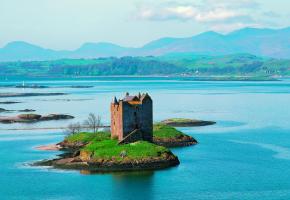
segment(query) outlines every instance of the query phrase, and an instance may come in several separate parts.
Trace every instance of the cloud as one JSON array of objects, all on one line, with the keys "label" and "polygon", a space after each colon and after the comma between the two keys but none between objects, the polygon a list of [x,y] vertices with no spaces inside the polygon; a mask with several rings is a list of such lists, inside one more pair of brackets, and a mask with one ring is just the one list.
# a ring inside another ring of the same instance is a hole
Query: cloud
[{"label": "cloud", "polygon": [[239,17],[246,16],[243,13],[232,10],[226,9],[227,8],[218,7],[210,9],[202,9],[201,7],[193,5],[169,5],[167,6],[163,6],[151,7],[145,6],[141,7],[138,11],[138,15],[137,16],[142,19],[151,20],[192,20],[199,22],[210,22],[226,20]]},{"label": "cloud", "polygon": [[[242,28],[248,26],[253,26],[257,27],[267,23],[267,19],[272,17],[276,14],[272,12],[260,11],[260,5],[256,2],[252,0],[205,0],[199,3],[190,3],[168,2],[159,4],[141,5],[137,6],[137,17],[140,19],[154,21],[167,21],[171,20],[201,23],[207,26],[213,30],[224,30],[224,32],[230,31],[236,28]],[[261,18],[260,23],[258,22],[259,17]]]},{"label": "cloud", "polygon": [[243,8],[253,9],[258,6],[258,5],[248,0],[233,1],[233,0],[206,0],[201,4],[185,3],[181,4],[176,2],[169,2],[157,5],[142,5],[137,8],[137,16],[142,19],[153,20],[194,20],[200,22],[206,22],[226,20],[228,19],[240,17],[246,17],[247,13],[243,11],[242,7]]},{"label": "cloud", "polygon": [[205,0],[203,5],[205,6],[216,7],[225,7],[229,9],[251,9],[249,10],[258,8],[261,6],[258,3],[253,0]]}]

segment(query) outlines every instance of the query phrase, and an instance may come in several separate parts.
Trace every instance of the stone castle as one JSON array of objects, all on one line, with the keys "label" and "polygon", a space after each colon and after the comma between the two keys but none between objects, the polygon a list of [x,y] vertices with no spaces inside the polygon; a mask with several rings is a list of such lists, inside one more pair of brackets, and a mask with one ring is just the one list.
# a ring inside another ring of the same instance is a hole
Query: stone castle
[{"label": "stone castle", "polygon": [[151,97],[147,94],[141,94],[134,96],[130,96],[128,92],[123,99],[117,100],[116,96],[111,104],[111,137],[119,139],[119,144],[129,143],[141,140],[152,142],[153,138],[153,103]]}]

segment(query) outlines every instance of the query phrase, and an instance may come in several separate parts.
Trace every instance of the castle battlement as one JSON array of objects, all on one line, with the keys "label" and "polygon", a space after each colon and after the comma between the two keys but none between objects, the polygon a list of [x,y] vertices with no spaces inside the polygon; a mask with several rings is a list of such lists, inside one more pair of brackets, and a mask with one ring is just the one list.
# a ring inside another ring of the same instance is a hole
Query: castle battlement
[{"label": "castle battlement", "polygon": [[153,103],[151,97],[146,93],[141,95],[140,92],[138,95],[130,96],[128,92],[124,98],[119,100],[115,97],[111,105],[111,138],[118,138],[120,143],[127,143],[134,142],[139,140],[143,140],[147,141],[152,142],[153,136]]}]

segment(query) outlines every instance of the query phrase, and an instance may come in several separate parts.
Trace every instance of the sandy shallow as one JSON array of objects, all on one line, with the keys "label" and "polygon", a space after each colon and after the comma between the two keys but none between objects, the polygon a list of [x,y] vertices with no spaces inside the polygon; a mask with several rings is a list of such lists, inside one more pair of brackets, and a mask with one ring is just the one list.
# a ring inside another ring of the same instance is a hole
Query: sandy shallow
[{"label": "sandy shallow", "polygon": [[49,144],[47,145],[39,146],[34,149],[41,150],[49,151],[60,150],[61,148],[61,146],[56,144]]}]

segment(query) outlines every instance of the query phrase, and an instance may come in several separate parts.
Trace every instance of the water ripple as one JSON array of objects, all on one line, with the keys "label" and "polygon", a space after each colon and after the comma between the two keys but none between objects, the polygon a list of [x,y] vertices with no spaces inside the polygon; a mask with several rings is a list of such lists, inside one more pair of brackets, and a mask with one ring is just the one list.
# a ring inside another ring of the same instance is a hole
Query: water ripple
[{"label": "water ripple", "polygon": [[270,144],[264,143],[260,143],[250,142],[235,140],[229,140],[232,142],[242,144],[246,144],[258,146],[265,149],[270,150],[276,153],[273,155],[275,158],[282,159],[290,160],[290,149],[286,147]]}]

